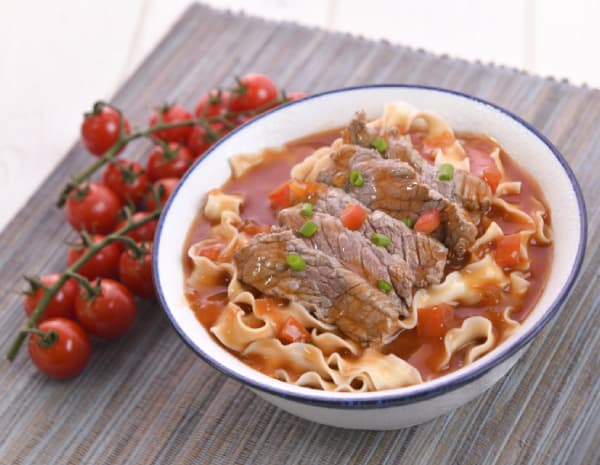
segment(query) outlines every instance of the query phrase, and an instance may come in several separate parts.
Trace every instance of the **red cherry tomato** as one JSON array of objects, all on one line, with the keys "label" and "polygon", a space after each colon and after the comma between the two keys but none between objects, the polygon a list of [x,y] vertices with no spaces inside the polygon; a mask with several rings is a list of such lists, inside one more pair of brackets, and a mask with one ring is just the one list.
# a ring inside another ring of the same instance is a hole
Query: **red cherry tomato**
[{"label": "red cherry tomato", "polygon": [[123,335],[134,323],[136,312],[135,302],[132,294],[122,283],[109,279],[102,279],[100,283],[102,293],[91,300],[87,300],[81,294],[76,298],[75,306],[77,319],[88,333],[102,339],[112,339]]},{"label": "red cherry tomato", "polygon": [[[119,258],[122,250],[121,245],[117,242],[112,242],[104,247],[90,258],[86,263],[76,271],[90,280],[98,278],[117,278],[118,274],[118,268]],[[67,259],[69,267],[75,262],[85,253],[87,249],[74,246],[69,248]],[[92,237],[93,243],[99,243],[104,237],[100,235],[96,235]]]},{"label": "red cherry tomato", "polygon": [[230,95],[228,91],[219,89],[214,89],[201,96],[196,105],[195,110],[195,117],[210,117],[219,116],[225,114],[228,108]]},{"label": "red cherry tomato", "polygon": [[309,95],[303,92],[293,92],[286,94],[287,100],[288,101],[294,101],[302,99],[308,96]]},{"label": "red cherry tomato", "polygon": [[150,182],[142,166],[138,162],[123,159],[109,163],[103,173],[102,181],[108,187],[118,196],[122,203],[132,202],[137,205],[143,198],[148,189]]},{"label": "red cherry tomato", "polygon": [[[155,189],[160,187],[162,193],[160,197],[161,205],[164,205],[172,193],[179,182],[179,178],[166,178],[158,180],[154,183],[153,188]],[[147,212],[148,211],[153,211],[157,206],[154,197],[151,192],[147,194],[145,202]]]},{"label": "red cherry tomato", "polygon": [[229,131],[222,122],[214,122],[210,124],[210,132],[204,126],[194,126],[187,143],[187,145],[191,151],[193,157],[198,158],[203,155],[205,151],[209,148],[218,140]]},{"label": "red cherry tomato", "polygon": [[238,86],[233,92],[230,98],[230,107],[231,111],[235,112],[253,110],[259,109],[276,100],[278,96],[278,91],[276,86],[269,76],[261,74],[247,74],[239,79]]},{"label": "red cherry tomato", "polygon": [[[154,240],[154,236],[156,229],[158,221],[157,219],[154,219],[137,227],[125,234],[130,237],[137,242],[151,242]],[[139,221],[143,219],[150,214],[146,212],[137,212],[132,215],[132,221]],[[120,229],[126,224],[126,220],[123,220],[117,225],[116,230]]]},{"label": "red cherry tomato", "polygon": [[45,346],[42,337],[34,333],[29,337],[28,346],[30,357],[38,369],[49,377],[60,379],[64,379],[76,376],[86,367],[91,354],[91,346],[88,336],[78,323],[66,318],[52,318],[41,323],[38,328],[45,333],[52,331],[57,335],[56,341],[49,345]]},{"label": "red cherry tomato", "polygon": [[[41,322],[55,317],[74,318],[74,303],[77,296],[79,287],[77,283],[74,279],[68,279],[53,297],[47,306],[38,322]],[[40,288],[30,295],[26,295],[24,302],[25,311],[28,316],[31,315],[45,292],[44,288]],[[61,274],[50,274],[39,278],[43,285],[50,287],[54,285],[60,278]]]},{"label": "red cherry tomato", "polygon": [[148,176],[151,181],[156,181],[160,179],[173,177],[180,178],[187,170],[193,162],[192,152],[187,147],[174,143],[168,143],[169,151],[165,152],[160,145],[155,146],[149,157],[147,165],[147,170]]},{"label": "red cherry tomato", "polygon": [[[102,155],[107,151],[116,143],[119,136],[119,115],[117,111],[107,106],[103,106],[97,113],[85,114],[83,122],[81,126],[81,138],[84,145],[91,154],[98,156]],[[125,117],[123,117],[123,124],[126,135],[130,133],[130,128],[129,123]]]},{"label": "red cherry tomato", "polygon": [[[192,119],[192,116],[190,112],[182,106],[178,104],[164,106],[151,114],[149,125],[152,126],[160,122],[165,123],[172,123],[188,121]],[[187,140],[191,131],[191,126],[183,126],[179,127],[155,131],[153,134],[157,137],[168,142],[174,142],[185,143]]]},{"label": "red cherry tomato", "polygon": [[136,295],[143,298],[151,299],[155,298],[154,284],[152,270],[152,249],[150,246],[148,251],[143,257],[135,258],[130,250],[125,250],[121,255],[119,263],[119,277],[121,282],[131,291]]},{"label": "red cherry tomato", "polygon": [[65,213],[68,221],[75,230],[80,231],[84,229],[89,232],[93,232],[102,234],[106,234],[111,232],[119,219],[119,212],[121,205],[119,198],[112,190],[101,184],[91,183],[87,186],[84,186],[81,192],[73,191],[67,199],[65,207]]}]

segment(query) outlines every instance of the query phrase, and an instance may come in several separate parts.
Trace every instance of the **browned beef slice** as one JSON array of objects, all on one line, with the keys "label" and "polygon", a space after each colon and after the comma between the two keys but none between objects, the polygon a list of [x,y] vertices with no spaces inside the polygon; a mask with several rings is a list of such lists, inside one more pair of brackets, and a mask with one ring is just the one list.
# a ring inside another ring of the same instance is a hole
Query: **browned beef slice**
[{"label": "browned beef slice", "polygon": [[[399,255],[408,263],[415,276],[415,287],[426,287],[431,284],[437,284],[442,280],[448,252],[447,248],[437,240],[421,233],[416,232],[408,227],[402,222],[381,211],[374,211],[369,214],[360,232],[368,238],[374,233],[384,234],[392,240],[386,248],[390,253]],[[340,189],[333,188],[321,189],[314,200],[316,209],[337,217],[341,214],[348,204],[356,203],[356,199]]]},{"label": "browned beef slice", "polygon": [[[316,249],[312,248],[302,240],[295,237],[290,230],[256,235],[247,245],[236,252],[234,258],[240,280],[267,295],[285,298],[299,302],[320,319],[336,324],[343,333],[356,340],[367,343],[376,343],[385,342],[399,330],[399,309],[392,299],[382,291],[373,287],[364,279],[355,273],[347,269],[337,260]],[[302,256],[306,263],[304,271],[292,271],[286,262],[287,255],[293,253]]]},{"label": "browned beef slice", "polygon": [[390,254],[385,248],[376,246],[366,237],[358,231],[351,231],[344,227],[339,219],[326,213],[314,212],[310,220],[318,226],[318,230],[309,239],[298,232],[308,219],[300,214],[300,205],[279,211],[278,220],[280,225],[289,228],[312,247],[336,258],[348,268],[362,276],[373,286],[377,286],[378,280],[383,279],[389,282],[394,286],[395,293],[390,293],[390,297],[394,300],[401,309],[400,313],[407,315],[406,304],[412,303],[412,291],[414,280],[414,274],[405,260],[400,256]]},{"label": "browned beef slice", "polygon": [[[439,169],[427,162],[413,146],[409,136],[397,134],[397,131],[391,130],[385,135],[388,143],[388,150],[383,154],[383,158],[394,159],[407,163],[414,169],[419,180],[433,188],[451,201],[459,202],[465,208],[473,212],[484,212],[488,210],[491,203],[492,193],[488,184],[480,178],[466,171],[457,169],[452,181],[439,181]],[[373,140],[378,134],[377,129],[368,127],[363,112],[357,114],[343,132],[343,137],[345,142],[363,147],[370,148]]]},{"label": "browned beef slice", "polygon": [[[398,219],[409,218],[416,221],[420,214],[427,210],[434,208],[441,211],[445,226],[448,230],[443,237],[443,241],[453,252],[458,257],[464,256],[469,245],[473,243],[477,235],[477,228],[467,213],[460,207],[426,184],[419,181],[413,168],[407,163],[394,160],[381,159],[376,151],[356,146],[344,146],[344,154],[343,159],[349,161],[346,170],[349,174],[354,170],[360,171],[364,179],[363,185],[359,186],[353,185],[348,178],[342,187],[363,204],[372,209],[380,210]],[[324,182],[331,178],[327,172],[323,172],[318,179]],[[347,152],[350,147],[355,147],[354,156],[348,157]],[[332,153],[332,160],[336,159],[337,153]]]},{"label": "browned beef slice", "polygon": [[492,193],[488,184],[479,177],[460,169],[455,170],[453,179],[449,181],[440,181],[438,169],[426,161],[412,145],[410,138],[406,136],[388,137],[388,149],[384,155],[386,158],[393,159],[408,163],[417,173],[419,179],[433,188],[452,201],[459,202],[465,209],[475,212],[486,212],[491,204]]}]

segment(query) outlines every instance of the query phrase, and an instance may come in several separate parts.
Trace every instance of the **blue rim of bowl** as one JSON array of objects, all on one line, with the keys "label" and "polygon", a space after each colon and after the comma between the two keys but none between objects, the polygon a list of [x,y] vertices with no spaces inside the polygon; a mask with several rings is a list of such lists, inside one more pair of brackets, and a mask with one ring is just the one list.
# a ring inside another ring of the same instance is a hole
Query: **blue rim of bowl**
[{"label": "blue rim of bowl", "polygon": [[175,317],[168,306],[161,287],[158,270],[158,253],[153,255],[153,272],[156,290],[162,307],[173,327],[186,344],[204,360],[218,370],[251,388],[282,398],[313,406],[342,409],[367,409],[398,406],[427,400],[456,390],[486,375],[494,368],[514,355],[528,344],[556,314],[567,297],[581,268],[587,241],[587,217],[583,195],[573,172],[564,157],[546,137],[524,120],[505,109],[482,99],[456,91],[437,87],[406,84],[376,84],[341,88],[312,95],[300,100],[278,107],[258,116],[232,131],[212,146],[202,158],[196,161],[192,168],[184,175],[167,202],[158,224],[155,239],[155,250],[159,250],[162,229],[169,210],[183,181],[226,140],[269,115],[288,108],[292,105],[334,94],[369,89],[385,88],[394,89],[416,89],[455,95],[490,107],[502,113],[522,125],[545,144],[562,166],[568,177],[577,200],[580,220],[579,243],[574,265],[559,294],[539,321],[526,333],[520,338],[503,344],[491,352],[492,357],[483,364],[459,377],[443,382],[445,377],[438,378],[442,381],[434,387],[429,387],[427,382],[414,387],[413,392],[404,393],[402,388],[380,391],[379,396],[366,399],[359,398],[360,394],[349,393],[343,397],[329,398],[327,392],[310,389],[311,395],[288,391],[261,382],[236,372],[204,352],[186,333],[178,324]]}]

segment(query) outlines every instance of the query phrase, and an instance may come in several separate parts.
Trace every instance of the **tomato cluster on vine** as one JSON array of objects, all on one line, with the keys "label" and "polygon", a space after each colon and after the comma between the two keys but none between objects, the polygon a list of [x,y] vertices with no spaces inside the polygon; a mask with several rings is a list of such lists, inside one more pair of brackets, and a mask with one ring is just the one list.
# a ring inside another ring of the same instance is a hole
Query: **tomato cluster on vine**
[{"label": "tomato cluster on vine", "polygon": [[[100,159],[65,187],[57,204],[64,207],[67,221],[80,236],[78,241],[71,245],[66,255],[67,271],[29,279],[31,286],[24,301],[24,307],[29,319],[24,333],[29,333],[29,353],[34,364],[46,375],[56,378],[68,378],[76,375],[84,369],[91,354],[90,336],[101,339],[112,339],[124,335],[134,323],[136,315],[136,298],[155,299],[151,263],[151,257],[158,214],[180,179],[195,161],[203,155],[210,146],[234,128],[261,113],[283,103],[305,97],[303,93],[282,94],[269,76],[261,74],[248,74],[236,80],[236,85],[229,90],[215,89],[205,93],[198,100],[192,112],[179,104],[167,104],[155,109],[149,117],[147,129],[135,132],[125,115],[114,106],[99,102],[94,105],[92,112],[85,114],[81,127],[81,141],[88,152]],[[128,143],[143,136],[154,143],[144,165],[136,161],[116,158]],[[99,178],[91,182],[90,178],[100,167],[104,168]],[[17,351],[20,344],[17,339],[14,345]]]}]

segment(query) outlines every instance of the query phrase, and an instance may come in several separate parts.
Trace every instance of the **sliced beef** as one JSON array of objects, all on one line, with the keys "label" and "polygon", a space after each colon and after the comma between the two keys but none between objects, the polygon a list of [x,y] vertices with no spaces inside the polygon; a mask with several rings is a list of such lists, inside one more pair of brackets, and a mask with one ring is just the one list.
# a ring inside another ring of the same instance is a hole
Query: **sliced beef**
[{"label": "sliced beef", "polygon": [[[416,221],[420,214],[434,207],[442,212],[443,226],[439,232],[439,236],[458,258],[463,257],[467,252],[468,247],[475,241],[478,232],[477,228],[468,214],[464,209],[418,179],[415,171],[408,163],[386,159],[381,159],[376,151],[362,147],[346,145],[331,155],[332,161],[331,168],[321,173],[318,180],[325,182],[340,178],[345,174],[345,183],[340,186],[368,208],[382,211],[398,219],[409,218]],[[355,186],[349,181],[350,173],[355,170],[361,171],[364,181],[361,186]],[[355,155],[348,156],[353,146]],[[346,161],[345,169],[341,169]]]},{"label": "sliced beef", "polygon": [[[419,180],[428,185],[450,200],[460,203],[463,207],[472,212],[485,213],[491,205],[492,192],[488,184],[480,178],[468,172],[459,169],[455,170],[454,178],[450,181],[440,181],[438,169],[426,161],[414,147],[409,136],[401,135],[393,128],[388,130],[385,137],[388,143],[388,148],[382,157],[407,163],[414,169]],[[364,113],[358,113],[343,133],[343,140],[348,143],[370,148],[372,140],[380,134],[378,129],[367,126],[366,119]]]},{"label": "sliced beef", "polygon": [[401,313],[407,314],[406,305],[412,303],[412,290],[414,282],[414,274],[406,261],[401,256],[390,254],[385,248],[376,246],[366,237],[358,231],[353,231],[346,229],[338,218],[325,213],[314,212],[310,219],[319,229],[310,237],[305,237],[297,231],[309,220],[300,213],[300,206],[295,206],[281,211],[278,216],[278,221],[281,226],[289,228],[312,247],[338,259],[345,266],[363,277],[373,286],[377,286],[378,280],[383,279],[392,284],[396,293],[390,293],[390,297],[402,308]]},{"label": "sliced beef", "polygon": [[[381,343],[388,340],[399,331],[399,308],[391,298],[382,291],[373,287],[362,277],[347,269],[336,259],[314,248],[295,236],[290,230],[256,235],[247,245],[236,252],[234,258],[240,280],[267,295],[286,298],[300,303],[322,320],[336,324],[343,333],[356,340],[366,343]],[[286,262],[286,257],[292,253],[300,255],[307,262],[303,271],[292,271]]]},{"label": "sliced beef", "polygon": [[[441,282],[447,258],[448,249],[437,240],[421,233],[416,232],[408,227],[402,222],[381,211],[374,211],[369,213],[365,222],[360,231],[367,239],[374,233],[383,234],[391,238],[391,242],[386,248],[390,253],[399,255],[408,263],[415,276],[415,287],[424,287]],[[318,192],[313,200],[316,209],[337,217],[341,214],[348,204],[356,203],[356,199],[340,189],[332,188],[324,188]]]},{"label": "sliced beef", "polygon": [[449,199],[459,203],[466,209],[473,212],[484,213],[488,210],[491,204],[492,193],[488,184],[480,178],[464,170],[456,169],[452,181],[440,181],[438,169],[426,161],[413,146],[408,136],[398,136],[388,138],[388,149],[384,155],[387,158],[405,162],[415,169],[420,180],[429,185]]}]

